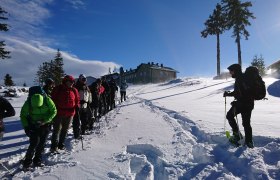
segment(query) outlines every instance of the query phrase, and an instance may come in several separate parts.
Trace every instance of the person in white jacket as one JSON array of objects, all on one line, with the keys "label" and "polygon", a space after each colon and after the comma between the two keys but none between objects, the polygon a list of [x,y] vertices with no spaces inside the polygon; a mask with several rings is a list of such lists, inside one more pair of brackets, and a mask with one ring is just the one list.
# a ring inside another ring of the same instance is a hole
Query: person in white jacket
[{"label": "person in white jacket", "polygon": [[80,98],[80,108],[78,113],[76,113],[76,114],[73,121],[73,128],[74,138],[76,139],[80,138],[80,135],[84,135],[86,130],[89,128],[89,113],[90,115],[89,107],[90,109],[89,105],[92,101],[92,97],[91,92],[89,88],[86,83],[87,81],[87,79],[85,75],[81,74],[79,77],[79,78],[75,84],[74,87],[78,90]]}]

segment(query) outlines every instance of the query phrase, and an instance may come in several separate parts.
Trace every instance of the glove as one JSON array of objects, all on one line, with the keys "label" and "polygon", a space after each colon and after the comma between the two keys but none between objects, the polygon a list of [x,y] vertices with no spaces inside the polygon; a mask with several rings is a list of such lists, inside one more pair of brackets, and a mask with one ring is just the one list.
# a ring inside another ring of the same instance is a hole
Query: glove
[{"label": "glove", "polygon": [[40,128],[42,126],[46,124],[42,121],[44,120],[40,120],[36,122],[35,126],[36,128]]},{"label": "glove", "polygon": [[229,96],[230,92],[231,91],[225,91],[223,95],[223,97]]},{"label": "glove", "polygon": [[31,134],[31,131],[29,127],[25,127],[27,128],[24,128],[25,133],[29,138]]}]

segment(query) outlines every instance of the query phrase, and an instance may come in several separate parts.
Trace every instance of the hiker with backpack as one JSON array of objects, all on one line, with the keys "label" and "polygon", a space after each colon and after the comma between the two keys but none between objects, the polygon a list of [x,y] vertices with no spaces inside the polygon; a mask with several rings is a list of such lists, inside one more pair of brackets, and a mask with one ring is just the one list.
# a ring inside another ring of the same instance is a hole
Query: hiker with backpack
[{"label": "hiker with backpack", "polygon": [[254,97],[252,96],[253,92],[253,87],[249,84],[247,76],[246,76],[242,73],[241,66],[238,64],[233,64],[227,68],[231,74],[232,78],[235,78],[234,88],[233,92],[227,92],[229,91],[224,92],[224,97],[231,96],[232,96],[236,99],[231,103],[232,106],[228,112],[227,113],[226,117],[228,120],[229,124],[232,128],[233,134],[229,139],[229,140],[232,144],[239,145],[239,141],[244,138],[243,137],[240,131],[238,124],[235,119],[235,117],[239,114],[241,114],[242,120],[242,124],[244,128],[245,132],[245,145],[250,148],[254,147],[252,136],[251,118],[251,114],[254,107]]},{"label": "hiker with backpack", "polygon": [[80,99],[79,94],[76,88],[73,87],[74,81],[75,80],[72,76],[68,75],[66,75],[63,79],[61,84],[55,87],[52,92],[52,96],[51,96],[57,108],[57,115],[54,120],[53,124],[54,128],[51,140],[51,153],[54,153],[58,151],[58,149],[63,150],[65,149],[65,141],[67,134],[69,128],[72,122],[74,116],[79,110],[80,104],[79,106]]},{"label": "hiker with backpack", "polygon": [[34,86],[29,89],[29,95],[22,108],[20,113],[20,117],[24,130],[26,134],[29,138],[29,146],[26,153],[25,158],[23,162],[23,168],[30,168],[32,164],[36,167],[36,166],[40,167],[44,166],[42,160],[42,156],[48,135],[49,131],[49,123],[51,123],[57,112],[56,107],[54,103],[50,97],[48,97],[40,86]]},{"label": "hiker with backpack", "polygon": [[75,140],[80,138],[80,135],[85,135],[85,132],[88,128],[89,124],[88,120],[89,114],[89,105],[92,101],[92,96],[90,90],[87,85],[87,83],[86,85],[87,79],[85,75],[81,74],[78,79],[74,86],[78,91],[80,98],[80,107],[79,111],[75,114],[73,122],[73,131]]},{"label": "hiker with backpack", "polygon": [[0,139],[1,141],[4,135],[4,129],[5,131],[3,119],[7,117],[15,116],[15,111],[13,107],[8,100],[3,97],[0,96]]}]

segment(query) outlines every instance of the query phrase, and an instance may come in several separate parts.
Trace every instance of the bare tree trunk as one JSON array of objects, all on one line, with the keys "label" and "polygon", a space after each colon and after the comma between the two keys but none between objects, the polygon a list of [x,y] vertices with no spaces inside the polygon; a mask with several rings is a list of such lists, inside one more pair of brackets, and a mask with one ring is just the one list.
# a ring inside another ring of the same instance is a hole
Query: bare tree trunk
[{"label": "bare tree trunk", "polygon": [[221,75],[220,74],[220,42],[219,33],[217,33],[217,76]]},{"label": "bare tree trunk", "polygon": [[241,49],[240,36],[238,32],[236,42],[237,43],[238,53],[238,64],[242,67],[241,53]]}]

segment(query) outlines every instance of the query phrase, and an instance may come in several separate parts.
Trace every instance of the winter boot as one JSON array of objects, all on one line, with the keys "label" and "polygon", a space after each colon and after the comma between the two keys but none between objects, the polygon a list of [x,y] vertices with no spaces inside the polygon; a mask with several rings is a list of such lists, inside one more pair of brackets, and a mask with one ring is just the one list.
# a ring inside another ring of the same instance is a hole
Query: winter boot
[{"label": "winter boot", "polygon": [[254,148],[254,144],[252,140],[251,142],[245,142],[245,145],[249,148]]},{"label": "winter boot", "polygon": [[66,149],[64,144],[63,143],[59,143],[61,144],[58,144],[58,149],[63,150],[65,150]]},{"label": "winter boot", "polygon": [[50,153],[53,153],[51,154],[56,153],[58,152],[58,148],[57,147],[53,147],[50,149]]},{"label": "winter boot", "polygon": [[32,164],[32,160],[30,159],[25,159],[23,163],[23,169],[26,170],[30,169]]},{"label": "winter boot", "polygon": [[41,159],[42,158],[35,158],[34,157],[33,162],[34,167],[41,167],[45,166]]},{"label": "winter boot", "polygon": [[238,141],[242,139],[243,139],[243,137],[241,133],[239,132],[233,132],[233,134],[234,135],[230,136],[229,141],[231,143],[238,146],[240,145]]}]

